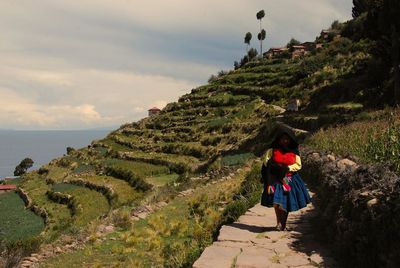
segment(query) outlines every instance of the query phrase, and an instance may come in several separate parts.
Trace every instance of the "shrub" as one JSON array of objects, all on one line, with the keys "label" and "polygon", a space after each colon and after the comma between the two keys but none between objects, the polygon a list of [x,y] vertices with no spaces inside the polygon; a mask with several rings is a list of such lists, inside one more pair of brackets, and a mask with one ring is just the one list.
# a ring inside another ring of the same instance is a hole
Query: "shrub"
[{"label": "shrub", "polygon": [[114,211],[112,214],[112,220],[115,226],[127,230],[125,229],[129,229],[132,225],[131,218],[130,220],[130,215],[129,211],[123,210],[117,210],[119,211]]}]

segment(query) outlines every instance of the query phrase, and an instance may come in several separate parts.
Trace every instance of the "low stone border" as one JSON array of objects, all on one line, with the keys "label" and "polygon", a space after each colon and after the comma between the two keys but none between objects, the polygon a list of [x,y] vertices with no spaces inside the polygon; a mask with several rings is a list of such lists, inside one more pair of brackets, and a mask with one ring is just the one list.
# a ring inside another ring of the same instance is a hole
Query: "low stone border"
[{"label": "low stone border", "polygon": [[47,224],[49,220],[49,218],[48,214],[46,210],[34,204],[31,199],[25,191],[24,189],[19,187],[18,189],[17,187],[16,193],[18,194],[25,204],[26,208],[30,209],[32,211],[37,215],[43,218],[45,224]]},{"label": "low stone border", "polygon": [[395,212],[400,210],[400,177],[390,170],[389,166],[381,165],[356,164],[357,159],[350,157],[345,158],[331,153],[312,150],[306,147],[302,151],[302,157],[303,163],[302,176],[317,193],[314,203],[318,210],[318,225],[326,238],[332,242],[338,256],[342,256],[342,262],[351,267],[400,267],[400,250],[398,246],[400,214]]},{"label": "low stone border", "polygon": [[90,189],[99,192],[105,196],[109,203],[111,207],[112,206],[114,202],[118,197],[118,196],[111,187],[100,185],[95,184],[80,178],[78,179],[68,180],[64,180],[63,183],[72,184],[79,186],[82,186]]}]

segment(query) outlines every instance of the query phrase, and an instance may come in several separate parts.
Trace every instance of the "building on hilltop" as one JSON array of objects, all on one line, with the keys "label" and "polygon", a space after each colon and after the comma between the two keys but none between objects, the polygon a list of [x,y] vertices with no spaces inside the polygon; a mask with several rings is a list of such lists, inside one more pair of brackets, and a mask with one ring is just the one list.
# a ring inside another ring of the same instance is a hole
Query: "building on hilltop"
[{"label": "building on hilltop", "polygon": [[319,38],[323,40],[329,41],[333,41],[332,40],[341,36],[339,31],[335,30],[322,30]]},{"label": "building on hilltop", "polygon": [[293,52],[292,50],[292,58],[296,58],[301,57],[307,54],[310,51],[307,51],[305,46],[301,45],[293,45],[292,48]]},{"label": "building on hilltop", "polygon": [[286,109],[287,111],[291,111],[294,112],[299,110],[301,103],[299,99],[290,99],[288,103]]},{"label": "building on hilltop", "polygon": [[160,113],[161,111],[159,108],[155,107],[154,107],[148,110],[148,116],[154,116]]},{"label": "building on hilltop", "polygon": [[288,48],[286,47],[283,47],[279,48],[271,48],[266,52],[264,54],[265,57],[270,58],[278,57],[282,55],[283,53],[288,51]]}]

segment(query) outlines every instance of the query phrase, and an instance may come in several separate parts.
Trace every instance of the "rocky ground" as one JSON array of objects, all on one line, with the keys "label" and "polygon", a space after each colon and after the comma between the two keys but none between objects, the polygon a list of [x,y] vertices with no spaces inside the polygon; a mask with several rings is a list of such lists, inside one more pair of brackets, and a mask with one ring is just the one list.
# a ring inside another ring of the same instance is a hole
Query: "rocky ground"
[{"label": "rocky ground", "polygon": [[289,214],[288,223],[289,231],[276,231],[276,222],[274,209],[262,207],[259,203],[240,217],[237,222],[222,227],[218,239],[213,244],[206,249],[198,260],[194,263],[193,267],[198,268],[208,268],[215,267],[224,268],[239,267],[243,268],[280,267],[337,267],[336,261],[330,256],[328,250],[324,249],[322,245],[317,242],[314,236],[310,221],[314,214],[314,207],[310,205],[302,210],[295,212]]}]

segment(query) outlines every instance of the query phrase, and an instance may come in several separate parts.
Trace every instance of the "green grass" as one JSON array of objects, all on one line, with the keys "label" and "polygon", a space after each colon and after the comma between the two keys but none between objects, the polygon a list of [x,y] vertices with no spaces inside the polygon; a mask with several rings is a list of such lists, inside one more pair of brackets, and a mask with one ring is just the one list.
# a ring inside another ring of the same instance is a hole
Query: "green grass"
[{"label": "green grass", "polygon": [[15,242],[19,240],[23,240],[31,238],[39,234],[44,228],[44,223],[42,218],[36,215],[31,211],[25,208],[24,203],[17,193],[13,192],[6,193],[0,194],[0,210],[1,214],[0,219],[0,240],[3,240],[7,242]]},{"label": "green grass", "polygon": [[78,188],[80,187],[72,184],[64,183],[57,183],[52,186],[52,190],[56,192],[62,192],[71,191]]},{"label": "green grass", "polygon": [[400,163],[398,160],[400,157],[400,120],[399,111],[393,111],[392,114],[388,114],[387,117],[378,119],[362,121],[327,129],[319,131],[309,138],[306,142],[315,148],[330,151],[342,155],[352,155],[358,157],[361,161],[369,163],[389,163],[393,165],[397,171],[400,171]]},{"label": "green grass", "polygon": [[81,176],[82,179],[98,185],[111,187],[117,194],[118,200],[117,206],[122,205],[132,204],[143,196],[143,193],[137,191],[129,185],[126,181],[118,179],[113,177],[107,176],[91,175],[86,176]]},{"label": "green grass", "polygon": [[147,176],[145,180],[149,183],[156,186],[162,186],[175,181],[179,176],[180,175],[174,173],[172,174],[167,174],[155,176],[148,177]]},{"label": "green grass", "polygon": [[221,164],[225,166],[229,166],[242,165],[249,161],[250,159],[255,157],[256,156],[252,153],[244,153],[242,154],[228,155],[223,157],[221,160]]},{"label": "green grass", "polygon": [[100,193],[93,190],[90,190],[84,187],[77,186],[69,189],[65,189],[62,193],[69,194],[73,196],[79,205],[78,211],[74,218],[74,225],[81,227],[86,226],[90,221],[94,220],[103,215],[107,214],[110,208],[107,199]]},{"label": "green grass", "polygon": [[155,165],[148,163],[139,162],[123,160],[119,159],[108,159],[103,163],[106,165],[116,166],[116,167],[125,169],[129,170],[142,177],[153,176],[157,175],[170,173],[170,171],[168,167],[160,165]]},{"label": "green grass", "polygon": [[73,267],[81,265],[92,267],[102,266],[115,267],[179,267],[191,265],[201,253],[203,249],[213,241],[213,234],[222,219],[221,202],[229,202],[239,187],[244,178],[244,171],[232,180],[196,189],[195,193],[191,196],[176,198],[166,206],[152,214],[144,220],[137,221],[130,230],[117,232],[109,235],[104,242],[100,243],[95,242],[91,245],[87,245],[84,249],[61,255],[47,260],[43,263],[41,267]]},{"label": "green grass", "polygon": [[46,226],[45,231],[44,238],[51,240],[57,237],[61,232],[65,231],[67,227],[71,224],[72,220],[70,210],[64,205],[53,202],[47,198],[46,193],[47,191],[51,190],[51,185],[47,185],[43,178],[34,173],[30,173],[26,175],[24,180],[21,186],[27,193],[34,203],[48,212],[49,217],[49,221]]},{"label": "green grass", "polygon": [[346,102],[346,103],[333,104],[327,105],[327,108],[330,110],[344,110],[348,111],[353,110],[358,110],[363,108],[363,104],[359,103],[350,102]]}]

